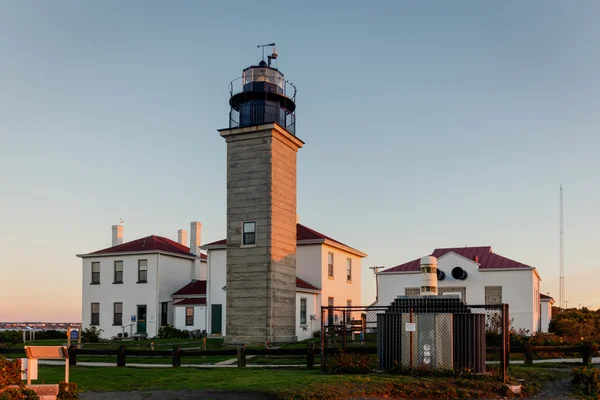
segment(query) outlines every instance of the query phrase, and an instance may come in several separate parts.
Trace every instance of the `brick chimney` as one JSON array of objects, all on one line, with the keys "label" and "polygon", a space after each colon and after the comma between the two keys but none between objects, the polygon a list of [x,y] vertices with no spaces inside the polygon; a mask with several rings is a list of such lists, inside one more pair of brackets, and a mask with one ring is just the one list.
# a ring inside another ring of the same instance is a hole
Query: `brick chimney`
[{"label": "brick chimney", "polygon": [[178,232],[178,243],[183,245],[186,246],[187,246],[187,231],[184,229],[179,229]]},{"label": "brick chimney", "polygon": [[113,225],[112,228],[112,242],[111,246],[115,246],[119,245],[123,243],[123,226],[121,225]]},{"label": "brick chimney", "polygon": [[191,222],[190,227],[190,253],[194,255],[200,254],[201,238],[201,232],[202,224],[199,222]]}]

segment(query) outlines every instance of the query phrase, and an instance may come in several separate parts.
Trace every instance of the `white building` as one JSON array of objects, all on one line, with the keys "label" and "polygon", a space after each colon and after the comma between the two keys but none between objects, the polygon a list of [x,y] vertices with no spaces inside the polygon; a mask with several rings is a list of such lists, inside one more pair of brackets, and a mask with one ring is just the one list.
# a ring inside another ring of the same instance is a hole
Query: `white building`
[{"label": "white building", "polygon": [[[361,305],[361,261],[367,255],[325,235],[297,223],[296,276],[296,337],[300,340],[312,337],[314,331],[320,331],[321,322],[320,320],[321,306],[334,305],[338,306]],[[226,335],[226,240],[221,240],[202,246],[208,253],[208,292],[207,319],[208,333],[214,335]]]},{"label": "white building", "polygon": [[[161,326],[169,324],[188,329],[201,329],[206,320],[202,313],[201,294],[183,291],[193,280],[205,281],[207,268],[206,255],[200,252],[201,223],[192,221],[190,239],[191,249],[185,245],[188,233],[184,230],[179,231],[179,243],[161,236],[150,236],[123,243],[123,226],[113,226],[112,247],[76,256],[82,258],[82,329],[95,326],[103,330],[102,337],[112,337],[121,333],[155,336]],[[187,308],[192,308],[193,319],[179,319],[181,313],[191,313]],[[185,323],[191,321],[191,325]]]},{"label": "white building", "polygon": [[[460,296],[467,304],[509,304],[509,313],[513,328],[527,330],[531,333],[541,330],[546,332],[552,312],[544,309],[540,300],[542,296],[540,292],[540,276],[535,268],[507,258],[493,252],[491,246],[481,247],[447,248],[435,249],[431,256],[438,258],[438,269],[444,276],[438,276],[438,295],[452,294]],[[399,295],[420,295],[421,276],[419,268],[420,258],[382,271],[377,274],[378,284],[378,306],[387,306]]]},{"label": "white building", "polygon": [[552,317],[552,307],[555,303],[554,299],[550,296],[544,294],[540,294],[540,298],[541,308],[540,312],[541,314],[541,332],[548,332],[549,324]]},{"label": "white building", "polygon": [[[123,226],[113,226],[113,243],[111,247],[77,256],[82,258],[82,329],[95,326],[103,330],[102,337],[112,337],[125,332],[129,335],[155,336],[161,326],[170,325],[178,329],[191,330],[206,330],[210,335],[226,336],[226,241],[222,240],[202,246],[208,254],[202,254],[200,248],[201,223],[192,222],[190,240],[192,251],[185,245],[187,234],[183,229],[179,231],[178,242],[159,236],[150,236],[123,243]],[[312,337],[314,331],[320,331],[320,307],[328,305],[361,305],[361,262],[366,254],[297,223],[296,292],[296,332],[298,340]]]}]

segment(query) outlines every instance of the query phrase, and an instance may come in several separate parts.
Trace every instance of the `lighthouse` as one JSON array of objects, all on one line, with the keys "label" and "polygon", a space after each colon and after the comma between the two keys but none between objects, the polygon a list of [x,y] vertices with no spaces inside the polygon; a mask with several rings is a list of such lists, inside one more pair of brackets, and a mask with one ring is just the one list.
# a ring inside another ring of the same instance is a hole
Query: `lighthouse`
[{"label": "lighthouse", "polygon": [[256,65],[243,69],[241,77],[230,82],[230,100],[229,127],[218,131],[227,143],[227,221],[226,274],[226,343],[282,343],[295,341],[296,315],[295,293],[296,287],[296,172],[297,152],[305,143],[296,136],[295,101],[296,89],[272,63],[279,57],[273,43],[261,47],[270,49],[270,54]]}]

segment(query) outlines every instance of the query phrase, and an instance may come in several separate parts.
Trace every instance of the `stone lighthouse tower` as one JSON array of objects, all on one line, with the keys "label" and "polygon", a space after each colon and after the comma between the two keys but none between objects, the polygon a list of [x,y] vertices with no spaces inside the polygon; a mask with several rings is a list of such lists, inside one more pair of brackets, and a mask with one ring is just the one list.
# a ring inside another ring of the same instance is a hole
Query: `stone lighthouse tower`
[{"label": "stone lighthouse tower", "polygon": [[296,341],[295,329],[296,325],[295,285],[296,273],[296,167],[297,151],[305,143],[295,136],[295,87],[284,79],[283,73],[270,65],[278,55],[273,43],[264,47],[273,47],[267,61],[244,69],[241,77],[230,83],[230,108],[229,128],[218,130],[227,143],[227,204],[226,341],[232,343],[240,342],[263,343],[267,340],[273,343]]}]

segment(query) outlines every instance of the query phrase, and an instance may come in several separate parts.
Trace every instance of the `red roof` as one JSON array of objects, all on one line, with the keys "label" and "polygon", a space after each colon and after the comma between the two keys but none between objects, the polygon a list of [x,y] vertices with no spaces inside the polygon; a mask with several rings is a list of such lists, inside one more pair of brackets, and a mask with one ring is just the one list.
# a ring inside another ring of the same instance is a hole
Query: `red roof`
[{"label": "red roof", "polygon": [[[480,247],[441,248],[439,249],[435,249],[431,255],[437,258],[439,258],[448,253],[453,252],[471,260],[478,262],[480,265],[479,269],[494,269],[517,268],[532,268],[529,266],[499,255],[492,252],[491,246],[482,246]],[[420,263],[420,258],[388,269],[381,272],[404,272],[419,271]]]},{"label": "red roof", "polygon": [[[345,244],[323,234],[307,227],[301,224],[297,224],[296,231],[297,241],[306,240],[329,240],[344,246],[351,248],[351,247]],[[206,246],[217,245],[226,245],[227,242],[225,238],[224,239],[207,244]]]},{"label": "red roof", "polygon": [[[152,235],[147,237],[142,238],[114,246],[90,253],[95,255],[102,254],[120,253],[129,252],[155,251],[166,252],[190,256],[190,249],[186,246],[167,238],[159,236]],[[206,259],[206,255],[201,253],[201,259]]]},{"label": "red roof", "polygon": [[206,305],[206,298],[187,298],[174,303],[172,304],[176,306],[181,305]]},{"label": "red roof", "polygon": [[173,292],[173,296],[196,295],[206,295],[206,280],[194,280],[188,284],[174,293]]},{"label": "red roof", "polygon": [[297,288],[313,290],[318,291],[320,291],[320,289],[301,279],[297,277],[296,278],[296,286]]}]

